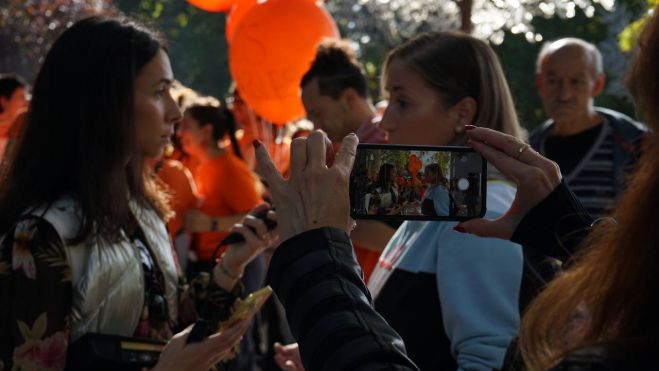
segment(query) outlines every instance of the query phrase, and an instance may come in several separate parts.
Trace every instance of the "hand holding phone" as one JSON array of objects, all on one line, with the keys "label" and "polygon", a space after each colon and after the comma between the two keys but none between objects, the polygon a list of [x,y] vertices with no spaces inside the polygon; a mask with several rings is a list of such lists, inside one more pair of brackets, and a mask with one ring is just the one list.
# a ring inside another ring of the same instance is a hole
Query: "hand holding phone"
[{"label": "hand holding phone", "polygon": [[359,144],[350,180],[351,216],[356,219],[403,220],[428,220],[461,221],[484,216],[486,209],[486,184],[487,176],[486,163],[482,156],[468,147],[443,147]]},{"label": "hand holding phone", "polygon": [[[271,295],[273,291],[270,286],[266,286],[248,295],[249,296],[243,300],[238,299],[234,305],[234,310],[228,319],[220,324],[220,330],[229,328],[241,320],[249,319],[257,313]],[[212,324],[203,319],[198,319],[195,323],[187,339],[186,344],[202,341],[215,332]]]}]

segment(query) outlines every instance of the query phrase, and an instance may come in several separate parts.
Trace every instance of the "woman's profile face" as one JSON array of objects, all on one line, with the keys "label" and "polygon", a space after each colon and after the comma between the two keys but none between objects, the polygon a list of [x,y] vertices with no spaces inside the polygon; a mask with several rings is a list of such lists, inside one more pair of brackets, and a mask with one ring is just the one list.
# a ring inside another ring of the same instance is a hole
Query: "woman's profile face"
[{"label": "woman's profile face", "polygon": [[174,79],[169,59],[166,53],[161,49],[139,72],[134,82],[134,116],[138,141],[142,155],[146,157],[157,157],[161,155],[164,148],[171,141],[171,137],[174,133],[174,124],[182,119],[179,107],[170,94],[170,89]]},{"label": "woman's profile face", "polygon": [[390,62],[385,79],[385,89],[388,94],[389,103],[384,113],[380,127],[388,132],[389,140],[392,144],[440,145],[448,145],[455,135],[455,130],[458,123],[453,111],[445,108],[439,93],[435,90],[415,71],[410,67],[407,61],[396,58]]}]

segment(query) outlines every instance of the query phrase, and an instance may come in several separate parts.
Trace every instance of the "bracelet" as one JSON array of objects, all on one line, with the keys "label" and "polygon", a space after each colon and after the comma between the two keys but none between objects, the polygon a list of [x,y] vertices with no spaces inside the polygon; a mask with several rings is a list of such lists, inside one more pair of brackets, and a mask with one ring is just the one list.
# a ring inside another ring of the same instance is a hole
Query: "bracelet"
[{"label": "bracelet", "polygon": [[220,257],[219,267],[221,272],[226,276],[234,280],[239,280],[242,278],[243,274],[241,274],[237,276],[234,275],[225,267],[223,257],[224,256]]}]

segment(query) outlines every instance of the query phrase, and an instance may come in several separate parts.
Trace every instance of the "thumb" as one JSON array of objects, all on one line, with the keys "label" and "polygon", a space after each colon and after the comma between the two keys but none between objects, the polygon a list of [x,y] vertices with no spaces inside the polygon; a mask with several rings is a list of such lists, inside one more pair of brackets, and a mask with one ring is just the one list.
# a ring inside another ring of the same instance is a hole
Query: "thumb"
[{"label": "thumb", "polygon": [[504,217],[494,220],[489,220],[480,218],[476,219],[472,219],[458,224],[453,228],[459,232],[473,234],[482,237],[491,237],[509,240],[514,231],[514,227]]}]

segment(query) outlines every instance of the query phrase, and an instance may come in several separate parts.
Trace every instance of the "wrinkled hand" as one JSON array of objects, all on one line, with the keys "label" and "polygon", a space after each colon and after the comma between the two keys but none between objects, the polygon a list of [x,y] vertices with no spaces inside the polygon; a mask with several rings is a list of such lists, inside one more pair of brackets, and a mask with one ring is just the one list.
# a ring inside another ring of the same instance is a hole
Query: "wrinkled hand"
[{"label": "wrinkled hand", "polygon": [[328,168],[326,158],[333,155],[331,143],[322,131],[314,131],[306,138],[296,138],[291,145],[290,177],[287,181],[276,169],[269,155],[263,145],[257,146],[256,155],[260,175],[267,181],[278,215],[278,229],[280,240],[284,241],[300,233],[313,229],[324,227],[333,227],[343,229],[349,234],[355,222],[350,218],[349,187],[349,177],[354,162],[358,140],[355,134],[346,135],[332,165]]},{"label": "wrinkled hand", "polygon": [[277,364],[281,369],[289,371],[303,371],[305,370],[302,363],[298,345],[297,343],[287,345],[283,345],[279,343],[274,344],[275,355],[274,357]]},{"label": "wrinkled hand", "polygon": [[522,147],[524,143],[512,136],[493,130],[485,128],[468,126],[469,145],[497,168],[504,175],[516,183],[517,187],[516,195],[510,208],[505,214],[496,220],[474,219],[457,224],[456,229],[462,228],[465,232],[484,237],[495,237],[505,239],[510,239],[520,222],[529,210],[546,198],[561,182],[561,174],[558,165],[554,162],[544,157],[530,147]]},{"label": "wrinkled hand", "polygon": [[188,232],[192,233],[196,233],[207,232],[211,230],[212,218],[207,214],[201,211],[193,209],[190,209],[185,212],[184,223],[184,227]]},{"label": "wrinkled hand", "polygon": [[192,329],[192,325],[174,336],[165,347],[158,362],[152,371],[185,370],[191,370],[206,371],[231,354],[233,350],[240,342],[243,335],[248,328],[250,323],[250,319],[246,319],[235,324],[231,327],[212,335],[200,342],[196,343],[186,344],[187,338]]},{"label": "wrinkled hand", "polygon": [[[230,233],[236,232],[241,234],[245,238],[245,242],[228,245],[227,249],[223,257],[224,266],[236,276],[240,276],[246,266],[266,248],[272,245],[276,241],[277,237],[275,231],[269,232],[264,221],[253,216],[267,209],[271,206],[265,203],[251,210],[243,219],[241,223],[235,225],[230,231]],[[269,211],[267,216],[269,220],[277,221],[277,217],[275,211]],[[214,276],[219,278],[219,264],[215,268]]]}]

